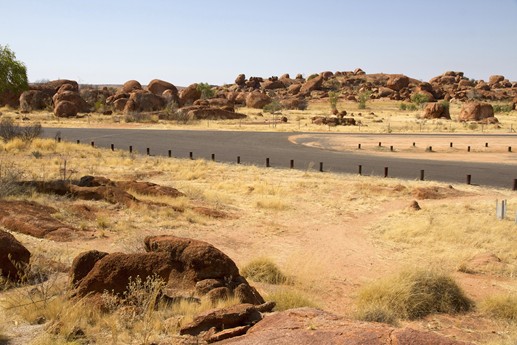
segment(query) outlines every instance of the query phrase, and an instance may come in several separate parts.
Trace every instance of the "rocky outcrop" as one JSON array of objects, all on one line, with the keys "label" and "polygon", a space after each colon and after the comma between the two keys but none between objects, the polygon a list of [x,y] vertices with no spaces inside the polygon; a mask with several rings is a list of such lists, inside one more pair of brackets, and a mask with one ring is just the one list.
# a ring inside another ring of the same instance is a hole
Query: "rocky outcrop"
[{"label": "rocky outcrop", "polygon": [[254,91],[254,92],[249,93],[246,98],[246,106],[249,108],[261,109],[272,101],[270,97],[267,94],[259,92]]},{"label": "rocky outcrop", "polygon": [[388,80],[386,84],[386,87],[391,89],[395,91],[401,91],[401,90],[409,85],[409,79],[407,76],[401,75],[392,75]]},{"label": "rocky outcrop", "polygon": [[459,117],[459,121],[481,121],[490,118],[494,118],[494,111],[492,105],[488,103],[484,103],[473,101],[475,102],[470,102],[464,103],[461,109]]},{"label": "rocky outcrop", "polygon": [[88,230],[80,230],[57,219],[51,216],[59,211],[51,207],[42,205],[35,202],[23,201],[12,201],[2,200],[0,203],[0,224],[11,231],[21,233],[35,237],[49,239],[62,242],[69,241],[78,238],[84,238],[88,234]]},{"label": "rocky outcrop", "polygon": [[178,91],[176,87],[172,84],[168,82],[162,80],[156,79],[152,79],[149,83],[147,87],[148,91],[158,96],[162,96],[163,94],[166,90],[170,90],[172,94],[176,96],[178,95]]},{"label": "rocky outcrop", "polygon": [[121,88],[122,89],[119,89],[117,93],[120,94],[124,93],[127,94],[128,94],[135,91],[143,90],[142,86],[138,81],[134,80],[130,80],[126,82],[125,82]]},{"label": "rocky outcrop", "polygon": [[220,309],[213,309],[196,316],[192,322],[184,326],[180,330],[180,335],[188,335],[200,337],[208,343],[220,341],[245,334],[253,325],[263,319],[262,313],[270,312],[275,305],[274,303],[266,303],[259,306],[248,304],[242,304]]},{"label": "rocky outcrop", "polygon": [[248,330],[246,335],[226,340],[218,344],[227,345],[292,344],[302,345],[323,344],[346,344],[379,345],[393,344],[404,345],[468,345],[463,342],[441,336],[432,332],[423,332],[408,328],[395,328],[379,323],[371,323],[348,320],[324,311],[308,308],[299,308],[269,315]]},{"label": "rocky outcrop", "polygon": [[[213,300],[235,296],[240,299],[242,303],[263,304],[264,300],[260,295],[239,273],[237,266],[228,256],[208,243],[201,241],[166,235],[146,237],[145,242],[146,252],[133,254],[113,253],[101,257],[96,253],[84,253],[76,260],[86,262],[79,271],[79,265],[74,266],[78,272],[72,270],[71,277],[75,284],[76,295],[81,296],[112,291],[116,294],[122,294],[127,288],[130,279],[139,276],[143,281],[149,277],[157,276],[165,282],[166,286],[163,293],[174,300],[193,296],[198,298],[205,296]],[[85,273],[88,267],[92,267],[90,271]]]},{"label": "rocky outcrop", "polygon": [[322,86],[324,79],[322,76],[316,76],[311,79],[307,80],[302,86],[300,90],[300,93],[306,95],[310,94],[310,92],[318,90],[320,90]]},{"label": "rocky outcrop", "polygon": [[52,98],[47,94],[39,90],[29,90],[22,93],[19,100],[20,104],[20,110],[25,111],[42,110],[48,107],[52,102]]},{"label": "rocky outcrop", "polygon": [[21,279],[25,272],[26,267],[29,265],[31,254],[14,236],[7,232],[0,230],[0,274],[1,276],[14,281]]},{"label": "rocky outcrop", "polygon": [[135,91],[131,93],[129,98],[126,103],[124,109],[124,114],[130,114],[135,113],[156,111],[161,110],[166,106],[166,102],[164,98],[156,95],[148,91],[141,90],[139,91]]},{"label": "rocky outcrop", "polygon": [[243,119],[247,117],[247,115],[226,110],[222,108],[217,107],[203,106],[199,105],[191,106],[185,107],[179,110],[181,112],[187,115],[189,119],[202,120],[220,120],[239,119]]},{"label": "rocky outcrop", "polygon": [[182,107],[187,105],[191,105],[197,100],[201,98],[201,91],[197,89],[199,88],[197,83],[190,85],[186,88],[181,91],[179,96],[180,106]]},{"label": "rocky outcrop", "polygon": [[424,109],[423,113],[421,117],[421,118],[428,119],[436,119],[441,118],[450,119],[450,117],[449,108],[445,105],[442,103],[438,103],[434,102],[432,103],[428,103]]}]

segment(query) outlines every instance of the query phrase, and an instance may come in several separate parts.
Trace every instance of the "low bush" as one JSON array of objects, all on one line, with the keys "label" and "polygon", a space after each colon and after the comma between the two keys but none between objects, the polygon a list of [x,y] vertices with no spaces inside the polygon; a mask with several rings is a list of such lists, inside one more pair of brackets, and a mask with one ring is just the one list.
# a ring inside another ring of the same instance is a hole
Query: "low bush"
[{"label": "low bush", "polygon": [[496,319],[505,320],[511,322],[517,322],[517,296],[513,295],[495,295],[497,296],[492,296],[484,300],[480,305],[480,310],[484,313],[491,317]]},{"label": "low bush", "polygon": [[512,111],[513,109],[513,104],[495,104],[497,105],[493,105],[494,114],[495,113],[507,113]]},{"label": "low bush", "polygon": [[283,274],[276,264],[268,258],[260,258],[252,261],[245,266],[242,270],[242,275],[246,278],[248,278],[256,282],[262,282],[272,284],[283,284],[289,281],[285,274]]},{"label": "low bush", "polygon": [[357,300],[357,315],[363,319],[379,320],[386,320],[393,324],[393,318],[406,319],[417,319],[433,313],[456,313],[469,311],[473,308],[474,304],[464,293],[460,287],[448,276],[434,271],[417,270],[413,271],[405,271],[396,276],[383,279],[366,286],[360,290]]},{"label": "low bush", "polygon": [[23,126],[17,125],[14,122],[11,118],[3,118],[0,122],[0,136],[4,142],[10,141],[16,138],[20,138],[24,142],[30,142],[41,135],[42,129],[41,124],[37,123],[32,125]]}]

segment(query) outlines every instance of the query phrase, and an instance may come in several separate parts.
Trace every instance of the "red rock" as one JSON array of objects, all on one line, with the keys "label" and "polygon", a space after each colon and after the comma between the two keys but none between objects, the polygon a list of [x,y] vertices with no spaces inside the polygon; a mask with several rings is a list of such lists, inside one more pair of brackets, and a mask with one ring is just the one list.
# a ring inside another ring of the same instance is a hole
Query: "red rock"
[{"label": "red rock", "polygon": [[434,119],[443,118],[450,119],[450,115],[448,107],[447,107],[441,103],[432,102],[427,104],[421,117],[427,119]]},{"label": "red rock", "polygon": [[409,84],[409,79],[407,76],[401,75],[391,75],[386,84],[386,88],[387,87],[395,91],[399,91],[408,86]]},{"label": "red rock", "polygon": [[178,91],[176,87],[172,84],[168,82],[162,80],[156,79],[152,79],[149,83],[147,87],[148,90],[152,93],[158,96],[162,96],[162,95],[166,90],[170,90],[173,95],[178,95]]},{"label": "red rock", "polygon": [[29,265],[31,253],[12,235],[10,233],[0,230],[0,273],[2,276],[14,281],[19,280],[24,274],[25,269]]},{"label": "red rock", "polygon": [[77,116],[78,112],[78,110],[75,104],[69,101],[62,101],[58,103],[57,103],[54,109],[54,114],[58,117],[73,117]]},{"label": "red rock", "polygon": [[246,98],[246,106],[249,108],[261,109],[268,104],[271,103],[271,98],[267,95],[263,93],[255,91],[248,94]]},{"label": "red rock", "polygon": [[461,109],[459,119],[461,121],[480,121],[487,118],[494,117],[494,111],[492,105],[488,103],[483,103],[475,101],[471,102],[464,103]]}]

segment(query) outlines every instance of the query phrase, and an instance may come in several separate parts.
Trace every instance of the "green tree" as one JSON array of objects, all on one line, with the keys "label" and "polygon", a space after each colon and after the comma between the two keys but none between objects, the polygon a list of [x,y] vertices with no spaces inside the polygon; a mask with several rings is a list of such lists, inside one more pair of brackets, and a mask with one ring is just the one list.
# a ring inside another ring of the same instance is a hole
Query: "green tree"
[{"label": "green tree", "polygon": [[424,104],[428,102],[429,101],[429,97],[427,95],[420,93],[416,93],[411,96],[411,102],[415,104],[419,107],[422,108]]},{"label": "green tree", "polygon": [[340,93],[337,91],[331,91],[328,93],[330,106],[331,107],[331,111],[333,112],[337,111],[337,104],[339,99]]},{"label": "green tree", "polygon": [[199,92],[201,92],[201,98],[204,99],[212,98],[215,94],[215,93],[211,86],[207,83],[198,83],[197,87],[196,87]]},{"label": "green tree", "polygon": [[0,46],[0,93],[7,91],[17,93],[28,89],[27,69],[24,63],[17,60],[14,52],[7,46]]},{"label": "green tree", "polygon": [[366,104],[368,100],[369,100],[372,93],[372,92],[368,90],[366,91],[361,92],[357,95],[358,103],[358,108],[361,109],[366,109]]}]

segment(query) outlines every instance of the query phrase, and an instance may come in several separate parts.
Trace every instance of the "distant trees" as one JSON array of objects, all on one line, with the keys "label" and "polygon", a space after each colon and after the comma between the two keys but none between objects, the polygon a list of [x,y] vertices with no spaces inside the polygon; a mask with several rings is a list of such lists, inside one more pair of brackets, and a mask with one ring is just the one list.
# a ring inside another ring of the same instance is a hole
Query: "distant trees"
[{"label": "distant trees", "polygon": [[215,93],[211,86],[207,83],[198,83],[196,88],[201,94],[201,99],[207,99],[212,98],[215,94]]},{"label": "distant trees", "polygon": [[28,85],[27,70],[25,64],[22,62],[17,60],[14,52],[7,46],[0,45],[0,93],[8,91],[16,93],[21,92],[28,89]]}]

